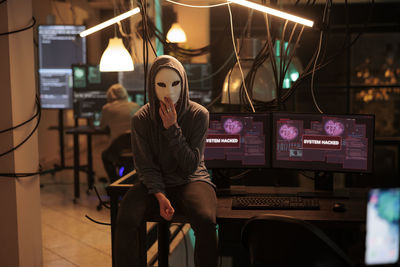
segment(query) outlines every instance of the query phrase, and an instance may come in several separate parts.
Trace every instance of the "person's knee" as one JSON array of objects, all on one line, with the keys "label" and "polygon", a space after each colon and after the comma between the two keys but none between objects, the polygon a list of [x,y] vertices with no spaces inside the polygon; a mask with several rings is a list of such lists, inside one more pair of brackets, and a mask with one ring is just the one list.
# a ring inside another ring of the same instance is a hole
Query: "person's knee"
[{"label": "person's knee", "polygon": [[143,185],[139,183],[133,190],[128,191],[121,203],[118,214],[117,219],[117,223],[118,227],[122,226],[123,227],[135,227],[133,228],[140,227],[143,221],[146,211],[149,207],[149,200],[147,196],[147,192]]},{"label": "person's knee", "polygon": [[200,231],[204,229],[211,230],[215,230],[216,228],[216,216],[214,211],[207,209],[203,209],[205,210],[201,210],[194,219],[192,223],[192,228],[195,230],[200,230]]}]

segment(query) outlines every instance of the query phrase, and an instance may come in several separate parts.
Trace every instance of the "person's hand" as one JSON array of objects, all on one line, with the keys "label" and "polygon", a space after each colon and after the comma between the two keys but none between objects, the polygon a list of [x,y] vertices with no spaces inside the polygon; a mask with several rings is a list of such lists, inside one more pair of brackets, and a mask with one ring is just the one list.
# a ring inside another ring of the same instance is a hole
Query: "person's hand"
[{"label": "person's hand", "polygon": [[159,193],[155,193],[155,197],[156,197],[159,203],[160,211],[160,216],[164,218],[165,220],[169,221],[171,220],[173,216],[175,211],[167,197],[162,193],[160,191]]},{"label": "person's hand", "polygon": [[177,123],[177,116],[175,106],[172,101],[171,98],[167,97],[164,97],[164,101],[161,101],[160,99],[160,104],[159,113],[163,123],[164,128],[167,129],[171,126]]}]

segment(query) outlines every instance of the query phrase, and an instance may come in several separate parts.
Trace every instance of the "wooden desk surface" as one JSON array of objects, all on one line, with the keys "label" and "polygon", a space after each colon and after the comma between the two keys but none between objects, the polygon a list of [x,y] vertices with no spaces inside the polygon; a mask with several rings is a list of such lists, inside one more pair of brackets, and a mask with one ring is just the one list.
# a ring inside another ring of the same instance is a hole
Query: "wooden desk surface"
[{"label": "wooden desk surface", "polygon": [[[364,223],[366,218],[367,189],[355,189],[350,191],[350,197],[347,199],[320,198],[320,210],[232,210],[232,197],[219,197],[217,215],[218,221],[230,220],[246,220],[254,216],[262,214],[277,214],[291,216],[311,222],[328,222],[331,224],[336,222],[341,223]],[[310,191],[303,188],[293,187],[261,187],[255,186],[251,187],[247,186],[245,188],[248,193],[295,193],[303,191]],[[345,203],[346,211],[342,212],[336,212],[332,210],[333,204],[337,202]],[[237,187],[233,186],[234,190]]]},{"label": "wooden desk surface", "polygon": [[[352,189],[349,191],[350,197],[345,199],[319,198],[320,210],[232,210],[232,197],[218,197],[217,218],[219,222],[237,220],[237,221],[246,220],[254,216],[262,214],[278,214],[296,217],[297,218],[312,222],[347,223],[361,223],[365,222],[366,216],[366,209],[368,190],[364,188]],[[232,189],[245,190],[249,193],[291,193],[295,194],[299,192],[310,191],[309,189],[296,187],[279,187],[245,186],[232,186]],[[119,194],[124,194],[132,185],[125,182],[137,172],[133,170],[131,173],[121,178],[106,188],[110,196],[113,192]],[[340,202],[345,204],[346,210],[345,212],[336,212],[332,210],[333,204],[336,202]]]},{"label": "wooden desk surface", "polygon": [[[232,210],[232,196],[218,197],[217,218],[217,222],[219,226],[219,245],[221,249],[220,254],[233,257],[240,257],[244,253],[243,249],[240,245],[241,235],[241,230],[244,222],[254,216],[264,214],[280,214],[293,217],[307,221],[316,225],[325,231],[327,231],[335,236],[337,228],[339,233],[360,233],[361,225],[365,224],[367,196],[368,191],[366,188],[350,190],[348,199],[338,199],[320,198],[320,210]],[[118,210],[118,197],[126,193],[132,185],[132,178],[137,171],[133,171],[126,175],[107,187],[108,194],[111,198],[111,210],[112,234],[115,230],[115,221]],[[284,187],[238,186],[232,186],[232,190],[241,190],[245,189],[248,193],[287,193],[292,194],[310,191],[309,189],[296,187]],[[345,204],[347,210],[344,212],[334,212],[332,209],[334,202],[341,202]],[[362,251],[353,255],[356,260],[362,263],[363,254],[363,250],[359,250]],[[361,235],[360,240],[365,240],[365,236]],[[364,247],[362,242],[361,247]]]}]

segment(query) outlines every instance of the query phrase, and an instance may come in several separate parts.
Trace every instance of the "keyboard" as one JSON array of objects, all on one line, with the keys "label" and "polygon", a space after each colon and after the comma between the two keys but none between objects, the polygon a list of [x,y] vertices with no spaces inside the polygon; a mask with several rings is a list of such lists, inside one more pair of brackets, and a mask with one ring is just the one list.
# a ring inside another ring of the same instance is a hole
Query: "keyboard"
[{"label": "keyboard", "polygon": [[232,209],[239,210],[319,210],[319,199],[305,198],[294,195],[264,195],[255,195],[237,196],[233,197],[232,202]]}]

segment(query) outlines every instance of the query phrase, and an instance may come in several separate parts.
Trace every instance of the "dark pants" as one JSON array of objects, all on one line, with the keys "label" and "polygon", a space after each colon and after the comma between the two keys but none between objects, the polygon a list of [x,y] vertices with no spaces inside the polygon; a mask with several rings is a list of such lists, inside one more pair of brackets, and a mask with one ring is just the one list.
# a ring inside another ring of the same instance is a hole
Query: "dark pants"
[{"label": "dark pants", "polygon": [[[104,168],[106,172],[111,183],[117,180],[119,177],[117,170],[118,161],[122,151],[127,150],[131,150],[131,140],[130,133],[126,134],[121,135],[114,140],[112,142],[107,149],[102,152],[102,159]],[[132,161],[133,163],[133,158]]]},{"label": "dark pants", "polygon": [[[194,255],[196,267],[217,267],[218,263],[217,238],[216,231],[216,216],[217,200],[214,188],[209,183],[199,181],[167,189],[167,196],[175,210],[187,216],[196,237],[196,241]],[[115,244],[115,250],[113,253],[117,267],[133,267],[138,265],[139,261],[139,245],[145,246],[145,244],[139,244],[139,228],[147,214],[159,213],[159,207],[157,199],[152,194],[148,194],[147,189],[141,182],[128,191],[121,203],[118,215]]]}]

